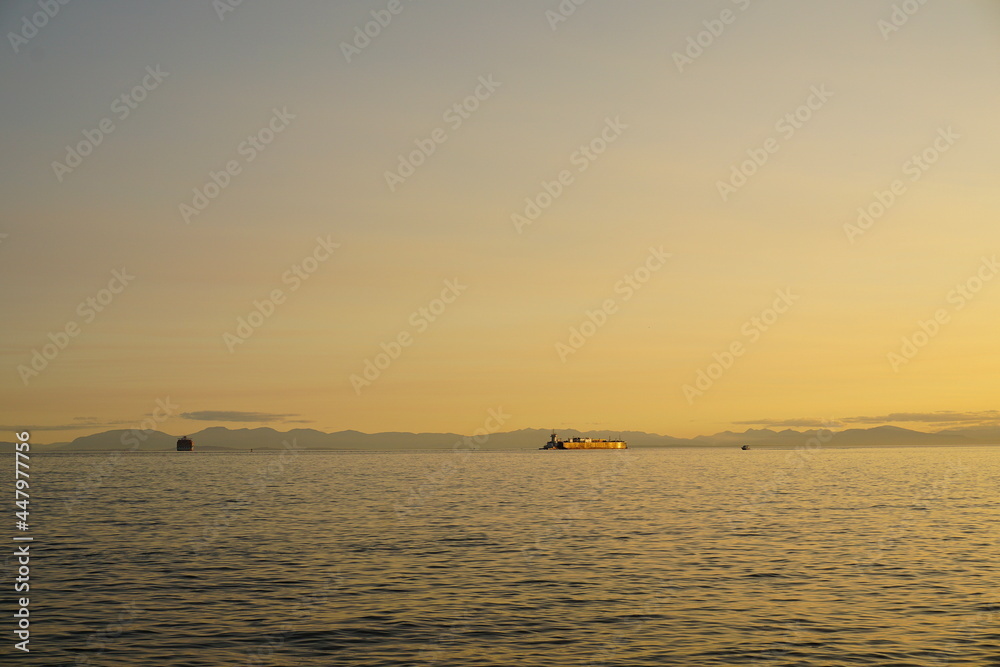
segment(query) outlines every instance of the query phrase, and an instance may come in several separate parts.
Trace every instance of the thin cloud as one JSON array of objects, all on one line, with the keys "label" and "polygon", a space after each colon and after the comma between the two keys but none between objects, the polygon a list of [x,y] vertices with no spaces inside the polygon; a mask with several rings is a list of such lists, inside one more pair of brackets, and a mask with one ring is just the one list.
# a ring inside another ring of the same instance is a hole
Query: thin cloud
[{"label": "thin cloud", "polygon": [[84,418],[77,418],[76,422],[68,424],[42,425],[0,425],[0,430],[5,431],[14,431],[18,432],[27,431],[68,431],[97,428],[123,426],[132,424],[131,422],[119,421],[102,422]]},{"label": "thin cloud", "polygon": [[180,416],[186,419],[200,421],[235,422],[251,422],[255,423],[272,422],[285,422],[294,417],[301,416],[297,414],[283,414],[259,412],[225,411],[197,411],[193,412],[182,413]]},{"label": "thin cloud", "polygon": [[1000,420],[1000,411],[994,410],[985,411],[959,412],[949,411],[902,413],[891,413],[883,415],[845,417],[834,420],[825,420],[809,418],[774,419],[763,419],[731,422],[736,425],[780,427],[823,427],[842,426],[847,424],[878,425],[894,423],[917,423],[947,425],[992,424]]},{"label": "thin cloud", "polygon": [[957,412],[945,411],[929,413],[892,413],[880,416],[865,416],[846,418],[842,420],[849,423],[872,424],[894,422],[910,422],[933,423],[945,422],[958,423],[974,423],[997,420],[1000,416],[1000,411],[990,410],[989,411],[967,412]]},{"label": "thin cloud", "polygon": [[781,427],[788,427],[825,428],[842,426],[842,423],[838,420],[830,420],[806,418],[800,418],[796,419],[786,419],[782,420],[772,419],[767,419],[730,422],[736,425],[758,426]]}]

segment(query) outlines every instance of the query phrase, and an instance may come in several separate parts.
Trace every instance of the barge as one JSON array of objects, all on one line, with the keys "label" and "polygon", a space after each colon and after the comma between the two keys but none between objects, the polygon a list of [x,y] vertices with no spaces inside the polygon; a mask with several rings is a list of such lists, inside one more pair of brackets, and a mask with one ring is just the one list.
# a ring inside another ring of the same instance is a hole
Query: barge
[{"label": "barge", "polygon": [[622,440],[610,440],[580,437],[571,438],[564,440],[559,439],[556,432],[552,432],[549,441],[540,449],[545,450],[608,449],[627,449],[627,443]]}]

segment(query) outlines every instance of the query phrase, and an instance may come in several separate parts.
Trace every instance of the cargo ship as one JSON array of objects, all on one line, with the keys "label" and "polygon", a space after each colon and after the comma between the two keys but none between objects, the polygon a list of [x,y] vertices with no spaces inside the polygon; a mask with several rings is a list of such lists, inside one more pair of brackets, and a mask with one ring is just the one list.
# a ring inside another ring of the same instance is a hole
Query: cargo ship
[{"label": "cargo ship", "polygon": [[540,450],[600,449],[627,449],[627,442],[620,440],[610,440],[580,437],[572,438],[565,440],[560,440],[555,432],[551,432],[550,440]]},{"label": "cargo ship", "polygon": [[176,446],[176,451],[193,451],[193,441],[186,436],[181,437],[183,438],[178,439]]}]

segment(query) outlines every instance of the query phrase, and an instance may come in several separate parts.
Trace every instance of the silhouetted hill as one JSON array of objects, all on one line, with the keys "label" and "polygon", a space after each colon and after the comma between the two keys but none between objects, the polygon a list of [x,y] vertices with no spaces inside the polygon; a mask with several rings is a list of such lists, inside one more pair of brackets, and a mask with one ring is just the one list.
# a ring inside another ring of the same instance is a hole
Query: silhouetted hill
[{"label": "silhouetted hill", "polygon": [[945,445],[978,444],[970,438],[955,434],[933,433],[926,433],[893,426],[880,426],[875,428],[865,429],[849,429],[836,433],[831,444],[837,446],[924,446]]},{"label": "silhouetted hill", "polygon": [[157,431],[113,430],[78,438],[71,442],[60,445],[50,445],[60,451],[130,450],[139,451],[151,451],[175,448],[177,436],[173,436]]},{"label": "silhouetted hill", "polygon": [[937,435],[942,435],[957,436],[969,439],[985,444],[1000,444],[1000,426],[976,426],[972,427],[951,428],[940,431]]},{"label": "silhouetted hill", "polygon": [[[186,434],[195,442],[195,451],[234,450],[279,450],[288,447],[310,450],[445,450],[470,444],[489,450],[537,449],[548,441],[549,429],[526,429],[494,434],[477,440],[459,434],[391,432],[368,434],[352,430],[327,433],[313,429],[295,429],[283,432],[268,427],[233,429],[222,427],[210,427],[194,433],[172,435],[157,431],[145,432],[126,430],[113,430],[77,438],[71,442],[32,446],[33,452],[144,451],[173,451],[178,437]],[[821,432],[815,429],[800,431],[793,430],[749,429],[743,432],[729,431],[687,439],[643,432],[578,431],[565,429],[557,431],[561,437],[623,438],[633,448],[660,447],[737,447],[746,444],[756,447],[803,447]],[[823,446],[844,447],[916,446],[944,446],[1000,443],[1000,428],[948,429],[934,434],[890,426],[880,426],[866,429],[848,429],[838,432]],[[0,452],[13,452],[13,443],[0,443]]]}]

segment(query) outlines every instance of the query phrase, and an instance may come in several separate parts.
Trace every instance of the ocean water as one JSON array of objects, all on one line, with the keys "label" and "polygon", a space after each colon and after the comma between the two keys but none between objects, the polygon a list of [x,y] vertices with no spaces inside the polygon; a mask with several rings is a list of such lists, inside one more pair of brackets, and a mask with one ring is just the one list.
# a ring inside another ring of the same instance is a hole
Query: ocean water
[{"label": "ocean water", "polygon": [[[569,452],[205,453],[34,455],[32,462],[31,654],[14,651],[10,615],[5,623],[4,665],[366,665],[622,665],[915,666],[1000,665],[1000,551],[997,530],[1000,448],[935,449],[647,450]],[[6,582],[14,577],[10,557],[3,561]]]}]

